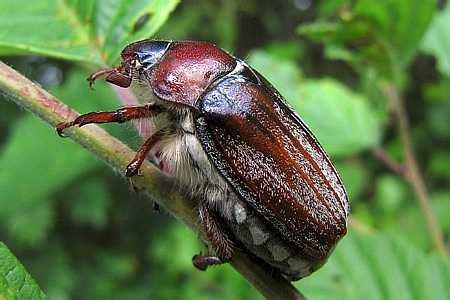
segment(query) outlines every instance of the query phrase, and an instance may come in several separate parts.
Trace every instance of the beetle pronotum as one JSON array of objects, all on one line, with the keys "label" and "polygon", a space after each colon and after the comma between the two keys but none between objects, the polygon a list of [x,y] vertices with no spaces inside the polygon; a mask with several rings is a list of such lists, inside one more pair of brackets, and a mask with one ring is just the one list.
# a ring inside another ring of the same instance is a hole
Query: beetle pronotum
[{"label": "beetle pronotum", "polygon": [[311,274],[324,264],[340,239],[346,234],[349,209],[346,191],[336,169],[314,136],[299,116],[278,92],[258,73],[245,63],[213,45],[195,41],[175,42],[144,40],[129,44],[121,53],[122,62],[119,67],[94,73],[88,79],[91,85],[100,75],[107,75],[106,81],[122,87],[139,86],[147,104],[106,112],[94,112],[82,115],[70,122],[58,124],[57,131],[61,136],[64,129],[76,125],[81,126],[91,123],[125,122],[149,117],[156,127],[154,134],[149,137],[125,171],[127,178],[137,174],[150,149],[158,145],[158,155],[164,161],[173,177],[190,191],[193,199],[197,199],[199,217],[216,255],[196,255],[193,259],[194,266],[203,270],[212,265],[227,262],[233,257],[233,247],[241,247],[268,267],[292,280],[297,280]]}]

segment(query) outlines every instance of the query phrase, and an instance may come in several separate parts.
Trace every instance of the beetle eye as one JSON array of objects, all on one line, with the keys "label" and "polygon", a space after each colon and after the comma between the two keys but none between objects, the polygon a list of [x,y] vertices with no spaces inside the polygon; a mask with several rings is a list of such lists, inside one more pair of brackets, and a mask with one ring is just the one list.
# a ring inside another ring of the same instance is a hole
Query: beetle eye
[{"label": "beetle eye", "polygon": [[136,59],[129,59],[129,60],[122,62],[121,66],[117,69],[122,73],[126,73],[130,75],[131,75],[132,71],[136,65]]},{"label": "beetle eye", "polygon": [[139,62],[143,65],[152,65],[158,62],[161,58],[166,52],[171,42],[161,41],[152,41],[154,42],[149,42],[142,45],[139,52],[137,52]]}]

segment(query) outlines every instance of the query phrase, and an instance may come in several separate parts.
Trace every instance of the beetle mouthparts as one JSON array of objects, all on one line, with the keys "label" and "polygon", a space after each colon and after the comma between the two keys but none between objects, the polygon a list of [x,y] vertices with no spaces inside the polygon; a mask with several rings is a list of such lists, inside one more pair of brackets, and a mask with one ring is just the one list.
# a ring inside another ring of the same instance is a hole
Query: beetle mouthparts
[{"label": "beetle mouthparts", "polygon": [[87,79],[89,82],[89,87],[92,88],[93,88],[94,81],[99,77],[103,75],[113,73],[118,71],[116,67],[115,69],[108,69],[99,71],[94,73],[90,75]]}]

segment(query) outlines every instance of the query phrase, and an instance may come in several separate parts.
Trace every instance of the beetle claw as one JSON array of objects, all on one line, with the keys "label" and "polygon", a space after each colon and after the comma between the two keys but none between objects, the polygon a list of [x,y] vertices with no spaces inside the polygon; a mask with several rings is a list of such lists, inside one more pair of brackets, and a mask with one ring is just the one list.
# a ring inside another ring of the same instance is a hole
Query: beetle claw
[{"label": "beetle claw", "polygon": [[201,254],[196,255],[192,258],[192,262],[194,266],[198,269],[202,271],[204,271],[208,268],[207,267],[214,265],[220,265],[224,263],[217,257],[215,256],[204,256],[200,253]]},{"label": "beetle claw", "polygon": [[73,126],[72,122],[63,122],[59,124],[58,124],[56,128],[55,129],[60,137],[64,138],[68,137],[67,136],[63,134],[63,130],[69,127]]},{"label": "beetle claw", "polygon": [[125,176],[126,178],[130,178],[135,176],[138,175],[139,171],[139,169],[137,168],[135,168],[133,163],[131,163],[126,167]]}]

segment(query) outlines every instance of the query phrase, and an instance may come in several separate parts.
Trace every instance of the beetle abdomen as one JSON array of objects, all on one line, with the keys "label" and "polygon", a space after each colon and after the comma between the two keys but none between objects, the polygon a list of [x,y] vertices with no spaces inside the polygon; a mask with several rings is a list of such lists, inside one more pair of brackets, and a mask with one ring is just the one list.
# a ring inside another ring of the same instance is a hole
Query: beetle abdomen
[{"label": "beetle abdomen", "polygon": [[320,268],[326,262],[334,247],[329,252],[324,258],[319,260],[313,259],[307,255],[282,235],[265,219],[254,209],[247,203],[241,200],[237,195],[233,194],[228,200],[228,204],[229,210],[225,214],[224,221],[235,237],[248,249],[258,257],[262,259],[271,266],[281,271],[281,273],[289,276],[290,280],[296,280],[308,276],[312,273]]}]

